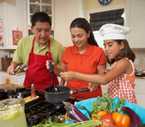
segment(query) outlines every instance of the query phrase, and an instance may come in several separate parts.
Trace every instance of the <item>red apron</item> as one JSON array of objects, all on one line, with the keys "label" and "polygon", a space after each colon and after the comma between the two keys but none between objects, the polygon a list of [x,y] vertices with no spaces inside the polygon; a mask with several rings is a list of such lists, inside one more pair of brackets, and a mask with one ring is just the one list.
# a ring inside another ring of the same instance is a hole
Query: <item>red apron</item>
[{"label": "red apron", "polygon": [[[58,84],[58,82],[56,74],[52,73],[50,73],[48,69],[46,67],[46,62],[47,60],[51,60],[51,61],[53,60],[52,57],[50,50],[48,52],[46,55],[41,55],[35,54],[33,50],[34,50],[35,36],[32,43],[32,48],[30,54],[29,53],[28,65],[28,69],[27,69],[25,78],[24,83],[25,88],[30,88],[32,83],[33,85],[34,83],[35,88],[40,91],[44,91],[47,88]],[[50,49],[50,43],[48,43],[48,49]]]}]

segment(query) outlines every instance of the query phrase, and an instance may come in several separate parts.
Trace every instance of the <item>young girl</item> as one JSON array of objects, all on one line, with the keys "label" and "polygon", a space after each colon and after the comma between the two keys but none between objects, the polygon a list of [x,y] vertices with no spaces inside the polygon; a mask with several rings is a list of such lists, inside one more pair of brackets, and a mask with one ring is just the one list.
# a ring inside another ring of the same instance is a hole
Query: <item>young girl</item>
[{"label": "young girl", "polygon": [[[105,70],[106,60],[105,55],[102,49],[98,47],[97,43],[94,38],[91,27],[87,20],[84,18],[77,18],[73,20],[70,26],[70,31],[73,44],[73,45],[66,48],[62,56],[62,64],[65,72],[66,71],[72,71],[89,74],[95,74],[99,73],[100,74],[105,72]],[[91,91],[90,92],[88,88],[89,86],[88,82],[74,79],[67,82],[67,87],[68,87],[73,90],[77,90],[79,91],[82,89],[88,89],[88,91],[84,92],[80,92],[76,94],[75,94],[72,96],[79,100],[85,99],[93,97],[101,96],[102,94],[101,88],[102,87],[98,86]]]},{"label": "young girl", "polygon": [[104,74],[100,75],[94,74],[95,75],[86,74],[75,72],[67,72],[61,73],[61,76],[66,80],[78,79],[80,80],[92,82],[92,86],[94,82],[95,83],[108,84],[109,86],[108,91],[109,95],[113,98],[117,96],[120,98],[122,98],[126,99],[131,102],[136,103],[135,90],[134,91],[135,85],[135,70],[133,62],[135,58],[135,56],[131,49],[130,48],[128,43],[126,39],[126,35],[128,32],[128,28],[126,28],[126,27],[114,24],[104,24],[100,29],[100,33],[102,36],[104,40],[104,45],[105,51],[108,61],[112,66],[111,65],[112,68]]}]

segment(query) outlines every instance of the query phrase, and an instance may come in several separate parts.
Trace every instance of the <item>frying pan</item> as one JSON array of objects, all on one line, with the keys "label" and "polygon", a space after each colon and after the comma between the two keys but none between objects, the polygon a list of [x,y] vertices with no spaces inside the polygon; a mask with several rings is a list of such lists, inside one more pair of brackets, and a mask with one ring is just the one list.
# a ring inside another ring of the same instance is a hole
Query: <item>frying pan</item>
[{"label": "frying pan", "polygon": [[56,103],[60,103],[64,101],[69,99],[72,94],[80,93],[84,92],[88,92],[90,90],[88,88],[84,88],[77,90],[72,90],[67,87],[61,86],[57,86],[55,87],[51,87],[46,89],[44,93],[45,98],[47,102],[55,104]]}]

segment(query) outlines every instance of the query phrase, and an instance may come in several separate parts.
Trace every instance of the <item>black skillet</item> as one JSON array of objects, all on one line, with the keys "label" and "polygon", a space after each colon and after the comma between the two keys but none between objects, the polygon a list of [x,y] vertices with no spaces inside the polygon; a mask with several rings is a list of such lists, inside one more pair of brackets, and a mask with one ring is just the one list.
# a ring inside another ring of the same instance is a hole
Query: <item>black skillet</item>
[{"label": "black skillet", "polygon": [[56,103],[60,103],[64,101],[69,99],[72,94],[80,93],[84,92],[88,92],[90,90],[88,88],[84,88],[77,90],[72,90],[67,87],[61,86],[57,86],[55,87],[51,87],[46,89],[44,94],[45,96],[46,101],[50,103],[54,103],[52,104]]}]

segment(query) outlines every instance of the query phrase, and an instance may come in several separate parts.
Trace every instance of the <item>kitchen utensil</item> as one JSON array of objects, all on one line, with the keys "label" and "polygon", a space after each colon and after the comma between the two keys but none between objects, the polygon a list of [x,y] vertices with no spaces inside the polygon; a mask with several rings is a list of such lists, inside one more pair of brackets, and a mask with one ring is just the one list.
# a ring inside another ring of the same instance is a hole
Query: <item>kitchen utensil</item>
[{"label": "kitchen utensil", "polygon": [[19,65],[15,68],[14,73],[14,74],[22,72],[25,72],[27,69],[27,65],[23,64],[24,65]]},{"label": "kitchen utensil", "polygon": [[59,86],[55,87],[51,87],[45,90],[44,96],[45,94],[45,100],[46,98],[47,102],[54,103],[59,103],[69,99],[72,94],[75,94],[84,92],[88,92],[90,90],[88,88],[84,88],[80,89],[72,90],[67,87],[62,86]]}]

